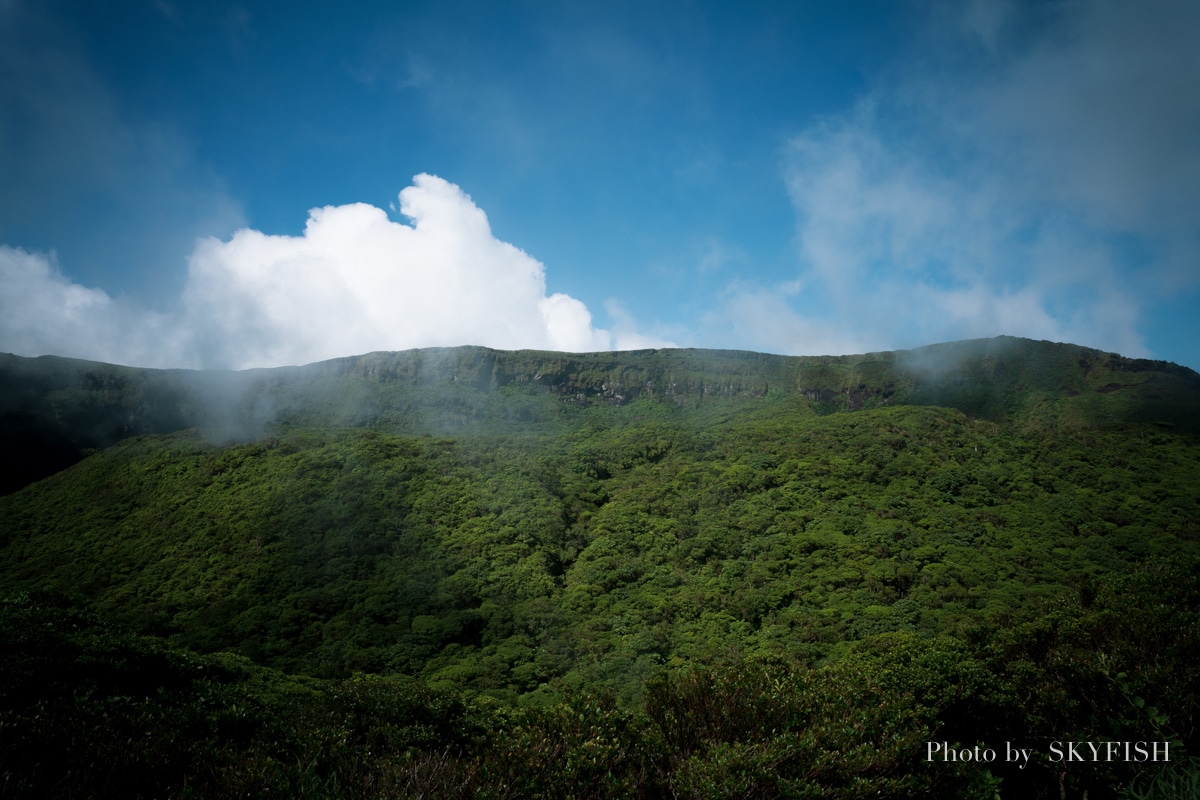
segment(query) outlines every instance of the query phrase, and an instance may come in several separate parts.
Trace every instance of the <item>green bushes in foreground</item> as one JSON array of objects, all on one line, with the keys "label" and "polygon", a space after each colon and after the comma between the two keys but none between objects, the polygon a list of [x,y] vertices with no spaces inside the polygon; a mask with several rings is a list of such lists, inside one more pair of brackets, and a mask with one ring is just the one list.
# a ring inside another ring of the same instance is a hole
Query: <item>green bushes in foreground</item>
[{"label": "green bushes in foreground", "polygon": [[[363,676],[334,681],[288,675],[224,654],[201,656],[116,629],[61,602],[21,594],[0,604],[0,797],[215,797],[730,798],[1003,797],[1071,796],[1138,798],[1194,796],[1200,777],[1195,760],[1200,657],[1196,637],[1200,592],[1196,566],[1152,563],[1020,618],[998,619],[952,638],[893,632],[867,639],[836,660],[813,668],[773,660],[665,671],[648,681],[639,706],[622,706],[611,693],[566,692],[566,701],[543,707],[517,707],[486,696],[433,690],[412,679]],[[1170,763],[1054,761],[1054,742],[1168,741]],[[990,763],[930,756],[931,741],[958,752],[990,748],[999,755]],[[1006,762],[1006,747],[1030,752],[1028,764]]]}]

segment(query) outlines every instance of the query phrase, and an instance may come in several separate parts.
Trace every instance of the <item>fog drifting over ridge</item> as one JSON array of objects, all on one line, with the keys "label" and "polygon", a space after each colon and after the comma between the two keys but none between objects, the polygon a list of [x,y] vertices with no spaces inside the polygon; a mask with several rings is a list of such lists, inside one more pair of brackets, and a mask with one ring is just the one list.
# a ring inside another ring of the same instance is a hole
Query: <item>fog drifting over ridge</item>
[{"label": "fog drifting over ridge", "polygon": [[588,306],[565,293],[547,294],[544,265],[522,250],[493,236],[486,216],[459,187],[433,175],[421,174],[400,195],[400,211],[413,225],[392,221],[382,209],[361,203],[312,209],[302,236],[275,236],[242,228],[228,240],[200,239],[188,260],[188,280],[177,311],[166,313],[148,310],[70,281],[59,269],[54,257],[0,245],[0,347],[20,355],[53,354],[149,367],[249,368],[305,363],[371,351],[476,344],[502,349],[540,349],[577,352],[669,346],[673,343],[638,334],[631,328],[611,331],[594,327]]}]

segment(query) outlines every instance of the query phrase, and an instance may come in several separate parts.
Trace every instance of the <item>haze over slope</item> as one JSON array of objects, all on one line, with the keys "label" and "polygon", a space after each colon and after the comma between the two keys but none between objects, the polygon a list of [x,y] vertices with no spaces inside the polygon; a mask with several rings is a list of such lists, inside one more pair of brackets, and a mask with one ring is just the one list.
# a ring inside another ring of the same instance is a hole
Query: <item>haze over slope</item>
[{"label": "haze over slope", "polygon": [[795,402],[815,413],[907,404],[948,406],[973,416],[1040,426],[1093,426],[1135,421],[1168,423],[1182,430],[1196,430],[1200,376],[1188,369],[1163,362],[1127,358],[1077,346],[1002,337],[937,345],[913,350],[840,357],[789,357],[733,351],[659,350],[573,354],[464,347],[367,354],[303,366],[235,372],[139,369],[51,357],[0,356],[0,442],[11,454],[0,490],[9,491],[76,461],[87,450],[106,447],[128,436],[196,428],[215,441],[249,440],[288,426],[363,427],[398,433],[453,433],[512,430],[533,426],[569,426],[580,410],[596,404],[620,408],[639,401],[681,410],[733,403]]}]

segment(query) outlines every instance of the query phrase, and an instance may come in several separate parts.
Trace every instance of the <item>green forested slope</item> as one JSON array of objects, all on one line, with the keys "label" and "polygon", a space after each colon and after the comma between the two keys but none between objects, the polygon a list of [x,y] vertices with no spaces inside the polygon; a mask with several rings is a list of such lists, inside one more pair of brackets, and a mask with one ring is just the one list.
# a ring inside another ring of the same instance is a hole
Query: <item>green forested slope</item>
[{"label": "green forested slope", "polygon": [[818,417],[782,405],[769,415],[746,414],[709,429],[656,418],[587,426],[564,436],[401,437],[369,432],[303,432],[254,444],[214,447],[185,436],[135,438],[0,501],[0,578],[9,588],[48,589],[79,596],[108,616],[201,651],[233,650],[274,666],[334,677],[362,670],[419,675],[444,685],[512,696],[546,690],[544,684],[609,684],[631,698],[656,667],[766,654],[812,662],[872,633],[899,630],[946,632],[981,614],[1016,607],[1149,558],[1197,553],[1200,512],[1200,450],[1193,440],[1138,427],[1026,437],[945,409],[904,407]]},{"label": "green forested slope", "polygon": [[[69,450],[93,437],[80,422],[114,414],[126,424],[76,464],[0,498],[0,647],[13,654],[0,673],[0,769],[15,796],[111,794],[233,796],[270,791],[298,796],[659,797],[993,797],[999,780],[1014,798],[1067,787],[1095,798],[1148,786],[1153,775],[1128,764],[1064,771],[1044,757],[1052,738],[1170,739],[1181,754],[1199,746],[1200,457],[1194,372],[1051,343],[992,339],[897,353],[817,360],[688,350],[575,356],[462,349],[362,356],[305,367],[206,376],[24,359],[5,369],[42,374],[3,402],[41,421],[24,435]],[[924,762],[926,740],[998,747],[1009,740],[1042,753],[1031,769]],[[158,750],[121,737],[140,726],[175,734]],[[139,774],[146,759],[168,766]],[[58,752],[62,763],[27,756]]]}]

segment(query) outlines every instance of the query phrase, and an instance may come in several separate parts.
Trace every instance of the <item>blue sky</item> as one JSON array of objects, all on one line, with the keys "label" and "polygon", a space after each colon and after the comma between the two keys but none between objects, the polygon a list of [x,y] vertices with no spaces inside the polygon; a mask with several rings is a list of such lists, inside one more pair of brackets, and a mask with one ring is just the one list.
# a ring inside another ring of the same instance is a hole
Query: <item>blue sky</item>
[{"label": "blue sky", "polygon": [[1064,341],[1200,367],[1200,6],[1187,0],[1141,2],[639,3],[506,2],[366,3],[0,0],[0,352],[65,355],[147,366],[247,367],[299,363],[374,350],[459,344],[575,350],[693,345],[812,355],[874,351],[1000,334]]}]

